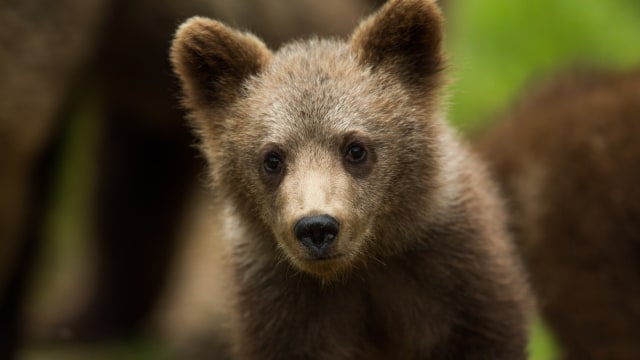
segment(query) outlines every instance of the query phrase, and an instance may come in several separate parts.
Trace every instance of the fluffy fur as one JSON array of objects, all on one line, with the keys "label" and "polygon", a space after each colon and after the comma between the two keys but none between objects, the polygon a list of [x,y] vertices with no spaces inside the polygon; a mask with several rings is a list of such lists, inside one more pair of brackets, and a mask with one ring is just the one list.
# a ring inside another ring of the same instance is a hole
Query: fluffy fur
[{"label": "fluffy fur", "polygon": [[[442,119],[440,106],[443,68],[441,14],[433,1],[397,0],[391,1],[357,28],[350,41],[314,40],[289,44],[274,54],[256,37],[230,29],[217,21],[193,17],[178,29],[170,54],[184,91],[184,102],[210,167],[213,187],[239,228],[234,232],[232,263],[234,275],[234,349],[239,358],[271,359],[282,358],[347,359],[360,358],[525,359],[527,287],[505,230],[501,205],[480,163],[466,150]],[[323,259],[314,258],[296,237],[294,227],[300,218],[326,213],[339,221],[340,230]],[[365,159],[356,163],[348,159],[353,143],[366,151]],[[278,172],[265,171],[265,161],[276,155],[281,166]]]}]

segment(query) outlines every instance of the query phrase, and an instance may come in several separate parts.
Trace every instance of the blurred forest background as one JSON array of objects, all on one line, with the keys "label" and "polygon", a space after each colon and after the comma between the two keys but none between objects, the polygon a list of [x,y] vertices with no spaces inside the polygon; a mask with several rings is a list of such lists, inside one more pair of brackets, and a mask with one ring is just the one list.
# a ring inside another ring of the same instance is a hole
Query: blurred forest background
[{"label": "blurred forest background", "polygon": [[[636,0],[547,0],[525,1],[483,0],[450,0],[446,12],[448,32],[447,39],[451,65],[452,82],[450,86],[449,120],[465,133],[490,125],[493,118],[530,84],[559,70],[577,67],[619,69],[640,66],[640,2]],[[45,247],[38,262],[38,269],[31,293],[30,317],[34,320],[51,315],[46,305],[64,303],[71,308],[76,305],[68,298],[73,285],[83,281],[90,257],[90,249],[86,239],[89,235],[90,201],[95,182],[97,125],[101,119],[101,93],[95,89],[79,95],[74,101],[77,105],[69,114],[73,119],[65,131],[62,166],[57,170],[55,195],[47,222]],[[91,354],[93,359],[168,359],[163,344],[150,335],[129,342],[102,346],[96,354],[95,348],[68,348],[52,347],[32,340],[22,354],[24,359],[85,359]],[[557,350],[548,331],[538,322],[532,330],[531,360],[553,359]]]}]

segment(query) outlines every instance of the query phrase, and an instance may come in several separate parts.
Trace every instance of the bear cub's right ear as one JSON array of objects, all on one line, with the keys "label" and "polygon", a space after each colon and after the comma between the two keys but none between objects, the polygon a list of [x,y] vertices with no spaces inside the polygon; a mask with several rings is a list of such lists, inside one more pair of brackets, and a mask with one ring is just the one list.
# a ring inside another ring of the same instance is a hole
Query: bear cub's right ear
[{"label": "bear cub's right ear", "polygon": [[201,17],[192,17],[183,23],[177,31],[172,44],[170,56],[174,71],[180,79],[184,96],[184,105],[191,110],[201,110],[217,108],[224,108],[240,94],[242,83],[252,75],[259,73],[272,57],[272,53],[261,40],[250,34],[244,33],[231,29],[219,22]]}]

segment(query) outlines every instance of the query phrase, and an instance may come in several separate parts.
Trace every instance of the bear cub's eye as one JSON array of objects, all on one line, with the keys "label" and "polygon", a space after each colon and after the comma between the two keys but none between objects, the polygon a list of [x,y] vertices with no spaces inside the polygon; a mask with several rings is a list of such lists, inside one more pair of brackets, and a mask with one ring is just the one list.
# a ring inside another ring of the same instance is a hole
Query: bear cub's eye
[{"label": "bear cub's eye", "polygon": [[357,164],[365,161],[367,156],[367,152],[364,146],[358,143],[353,143],[349,145],[346,155],[346,160],[353,164]]},{"label": "bear cub's eye", "polygon": [[277,152],[272,151],[267,153],[264,159],[263,166],[264,170],[269,174],[278,174],[282,171],[283,163],[281,156]]}]

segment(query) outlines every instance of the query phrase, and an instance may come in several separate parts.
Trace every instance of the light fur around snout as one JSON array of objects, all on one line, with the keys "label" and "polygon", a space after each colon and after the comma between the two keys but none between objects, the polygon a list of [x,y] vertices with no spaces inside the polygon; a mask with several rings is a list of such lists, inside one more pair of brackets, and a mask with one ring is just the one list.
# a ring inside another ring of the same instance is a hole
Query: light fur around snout
[{"label": "light fur around snout", "polygon": [[[303,152],[287,166],[287,170],[279,189],[275,208],[277,212],[273,231],[279,246],[296,267],[304,271],[320,277],[335,275],[343,268],[353,263],[354,259],[359,252],[367,232],[369,225],[365,216],[361,216],[354,210],[357,206],[355,179],[346,171],[336,150],[336,154],[329,153],[331,149],[312,149]],[[314,259],[307,248],[297,238],[294,232],[295,225],[300,219],[318,215],[327,215],[339,221],[340,228],[327,253],[327,259]]]}]

